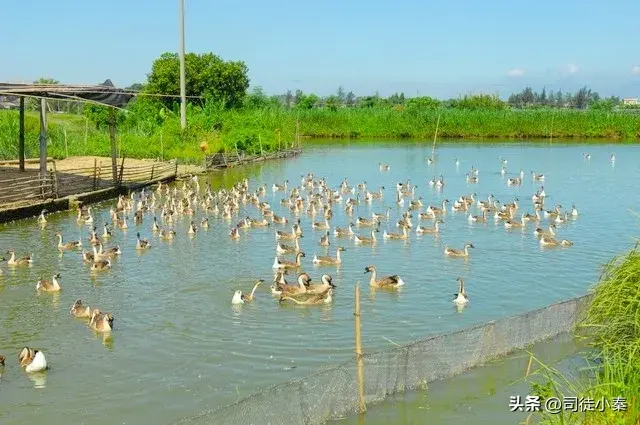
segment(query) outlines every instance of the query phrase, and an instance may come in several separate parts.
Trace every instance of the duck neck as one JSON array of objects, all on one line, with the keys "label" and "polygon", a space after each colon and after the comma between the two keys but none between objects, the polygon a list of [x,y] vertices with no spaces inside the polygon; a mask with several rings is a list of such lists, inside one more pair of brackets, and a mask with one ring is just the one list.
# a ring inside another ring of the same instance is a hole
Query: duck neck
[{"label": "duck neck", "polygon": [[53,276],[52,280],[53,288],[57,290],[60,290],[60,286],[56,276]]},{"label": "duck neck", "polygon": [[371,271],[370,284],[371,286],[375,286],[377,280],[376,279],[376,269],[372,267]]},{"label": "duck neck", "polygon": [[252,300],[254,296],[254,294],[257,288],[260,284],[262,282],[257,282],[254,286],[248,298]]},{"label": "duck neck", "polygon": [[298,284],[300,289],[304,292],[306,292],[306,287],[303,281],[303,276],[299,276],[298,279]]}]

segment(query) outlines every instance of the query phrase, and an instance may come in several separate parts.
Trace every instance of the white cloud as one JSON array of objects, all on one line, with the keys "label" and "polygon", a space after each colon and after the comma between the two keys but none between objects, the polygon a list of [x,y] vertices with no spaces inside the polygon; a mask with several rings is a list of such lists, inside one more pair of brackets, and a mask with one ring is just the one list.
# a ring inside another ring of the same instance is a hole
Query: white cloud
[{"label": "white cloud", "polygon": [[631,68],[631,73],[635,75],[640,75],[640,66],[636,65]]},{"label": "white cloud", "polygon": [[571,75],[576,74],[579,72],[579,68],[576,64],[572,63],[569,63],[565,68],[565,73],[566,73]]},{"label": "white cloud", "polygon": [[511,77],[520,77],[524,75],[525,74],[525,70],[521,68],[511,68],[507,73],[508,76]]}]

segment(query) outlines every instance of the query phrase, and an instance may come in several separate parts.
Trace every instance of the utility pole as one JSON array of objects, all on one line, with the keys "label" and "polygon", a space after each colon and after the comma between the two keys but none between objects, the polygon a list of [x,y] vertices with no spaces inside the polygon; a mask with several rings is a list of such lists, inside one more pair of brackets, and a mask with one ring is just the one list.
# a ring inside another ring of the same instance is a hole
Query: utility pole
[{"label": "utility pole", "polygon": [[185,71],[185,48],[184,25],[184,0],[178,0],[179,8],[179,46],[180,68],[180,90],[181,102],[180,106],[181,118],[181,126],[183,130],[186,129],[186,94]]}]

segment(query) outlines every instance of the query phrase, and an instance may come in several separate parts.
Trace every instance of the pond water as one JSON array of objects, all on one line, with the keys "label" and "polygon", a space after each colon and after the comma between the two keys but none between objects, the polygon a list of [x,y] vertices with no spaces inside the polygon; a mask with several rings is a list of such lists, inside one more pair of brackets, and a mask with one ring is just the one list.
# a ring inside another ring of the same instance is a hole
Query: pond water
[{"label": "pond water", "polygon": [[[559,238],[572,240],[574,247],[542,250],[529,223],[524,231],[505,229],[503,223],[469,224],[466,215],[447,213],[439,237],[411,234],[408,241],[379,241],[375,248],[355,245],[353,239],[333,239],[328,251],[317,243],[323,232],[312,230],[310,217],[302,214],[304,269],[318,282],[322,273],[331,273],[337,286],[332,304],[315,308],[279,305],[266,284],[258,289],[255,302],[235,309],[231,305],[232,289],[249,290],[257,277],[271,282],[275,252],[274,229],[291,230],[281,225],[245,231],[237,242],[228,238],[228,221],[210,216],[211,227],[193,238],[187,237],[188,218],[176,222],[177,240],[165,243],[151,233],[151,216],[126,231],[116,229],[109,245],[118,244],[124,252],[110,271],[92,275],[77,251],[58,252],[55,234],[59,230],[70,240],[81,237],[87,247],[88,226],[76,224],[74,212],[52,214],[45,229],[38,228],[35,219],[0,226],[0,251],[13,248],[20,254],[34,253],[35,262],[31,268],[10,269],[0,262],[0,353],[8,358],[0,380],[0,424],[44,423],[54,424],[81,423],[166,423],[232,402],[266,386],[308,374],[318,368],[353,357],[353,286],[362,283],[363,346],[367,352],[526,311],[582,294],[597,280],[601,264],[634,244],[639,219],[633,214],[640,198],[636,183],[639,173],[635,145],[611,145],[451,142],[438,145],[436,162],[429,167],[425,159],[431,152],[430,142],[360,142],[352,143],[312,143],[299,158],[235,168],[206,176],[214,188],[229,187],[241,178],[248,177],[252,190],[267,183],[267,200],[277,214],[293,218],[279,202],[284,193],[270,191],[273,182],[299,184],[301,174],[312,172],[336,188],[345,176],[351,185],[366,181],[369,188],[386,187],[384,200],[360,205],[352,217],[345,216],[344,207],[336,204],[331,225],[343,227],[356,218],[392,206],[392,220],[380,228],[396,231],[395,223],[404,209],[395,206],[395,183],[411,179],[426,206],[475,192],[483,200],[491,193],[504,203],[520,197],[522,211],[533,212],[530,197],[541,185],[530,178],[531,169],[544,174],[549,209],[557,203],[577,207],[581,215],[558,228]],[[68,315],[75,298],[114,314],[116,327],[108,339],[93,333],[83,322]],[[28,376],[17,365],[17,354],[24,345],[44,350],[51,368],[44,376]],[[399,274],[406,284],[401,292],[369,292],[364,267],[373,263],[381,275]],[[342,268],[316,268],[310,264],[314,253],[335,255],[336,246],[345,246]],[[38,276],[49,277],[61,272],[62,293],[36,295],[35,286]],[[471,303],[460,313],[451,304],[458,275],[465,279]],[[475,246],[468,261],[443,256],[445,244],[459,249],[469,240]],[[115,201],[93,206],[98,230]],[[151,241],[152,249],[138,255],[135,248],[137,230]],[[426,181],[442,173],[446,183],[442,193],[430,187]],[[522,186],[508,186],[505,180],[522,170],[526,171]],[[477,185],[466,183],[464,175],[472,166],[479,170]],[[256,207],[246,206],[239,216],[259,217]],[[508,159],[509,176],[500,175],[500,158]],[[379,161],[392,165],[388,172],[379,172]],[[611,151],[618,156],[614,165],[608,160]]]},{"label": "pond water", "polygon": [[[519,351],[507,357],[471,370],[453,378],[431,383],[425,391],[412,391],[391,396],[381,403],[368,407],[364,416],[353,413],[342,419],[331,421],[330,425],[375,425],[400,424],[467,425],[473,416],[473,423],[501,425],[525,424],[530,412],[512,412],[509,407],[510,396],[520,396],[523,401],[527,395],[533,394],[532,383],[545,384],[547,376],[542,365],[558,371],[573,383],[583,377],[587,365],[584,358],[588,351],[581,342],[575,340],[570,334],[563,334],[551,340],[535,344],[526,351]],[[539,416],[533,415],[528,423],[539,423]],[[528,367],[531,375],[524,377]],[[529,363],[531,354],[535,358]]]}]

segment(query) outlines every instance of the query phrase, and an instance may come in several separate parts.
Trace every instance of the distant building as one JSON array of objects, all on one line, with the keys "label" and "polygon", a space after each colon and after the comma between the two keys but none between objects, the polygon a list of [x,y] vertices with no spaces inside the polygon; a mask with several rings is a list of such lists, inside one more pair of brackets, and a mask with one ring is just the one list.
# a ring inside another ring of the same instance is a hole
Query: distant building
[{"label": "distant building", "polygon": [[623,105],[639,105],[640,103],[639,99],[637,98],[623,98],[622,103],[623,101]]}]

